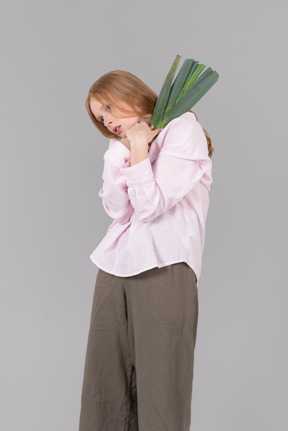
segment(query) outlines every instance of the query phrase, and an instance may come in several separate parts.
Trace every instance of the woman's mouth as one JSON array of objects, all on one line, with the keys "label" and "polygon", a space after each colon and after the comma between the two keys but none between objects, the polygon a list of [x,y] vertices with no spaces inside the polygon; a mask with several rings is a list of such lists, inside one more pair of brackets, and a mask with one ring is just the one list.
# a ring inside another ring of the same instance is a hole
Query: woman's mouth
[{"label": "woman's mouth", "polygon": [[113,131],[115,134],[119,134],[120,133],[121,125],[118,126],[113,129]]}]

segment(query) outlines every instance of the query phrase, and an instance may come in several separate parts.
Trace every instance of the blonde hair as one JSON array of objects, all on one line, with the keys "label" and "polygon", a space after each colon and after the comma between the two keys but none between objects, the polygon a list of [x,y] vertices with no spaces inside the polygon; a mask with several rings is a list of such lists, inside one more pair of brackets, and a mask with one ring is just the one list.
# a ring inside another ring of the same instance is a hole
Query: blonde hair
[{"label": "blonde hair", "polygon": [[[128,72],[119,70],[115,70],[107,73],[102,76],[90,87],[85,103],[87,111],[93,123],[104,136],[108,138],[115,138],[115,135],[106,128],[103,123],[99,122],[95,117],[91,110],[90,103],[90,99],[93,98],[104,104],[114,106],[127,114],[127,117],[132,117],[136,115],[143,117],[147,115],[152,115],[158,96],[153,90],[142,81],[134,75]],[[204,128],[203,129],[206,137],[209,157],[211,157],[214,150],[212,146],[210,137]],[[121,105],[121,102],[130,107],[129,111],[125,106]],[[191,110],[194,114],[197,121],[199,121],[195,113]]]}]

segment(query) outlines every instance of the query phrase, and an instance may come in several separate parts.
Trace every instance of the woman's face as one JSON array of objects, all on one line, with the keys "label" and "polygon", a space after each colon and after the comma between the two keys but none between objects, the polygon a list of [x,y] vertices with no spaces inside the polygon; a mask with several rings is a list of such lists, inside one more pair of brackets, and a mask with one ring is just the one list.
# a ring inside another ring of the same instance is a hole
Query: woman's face
[{"label": "woman's face", "polygon": [[[121,138],[126,138],[127,130],[143,119],[139,116],[127,117],[127,114],[116,108],[110,105],[106,105],[94,98],[90,98],[90,107],[92,112],[97,120],[98,121],[104,124],[104,125],[108,130],[116,135]],[[129,109],[129,106],[123,104],[123,107]],[[145,118],[148,124],[149,118]]]}]

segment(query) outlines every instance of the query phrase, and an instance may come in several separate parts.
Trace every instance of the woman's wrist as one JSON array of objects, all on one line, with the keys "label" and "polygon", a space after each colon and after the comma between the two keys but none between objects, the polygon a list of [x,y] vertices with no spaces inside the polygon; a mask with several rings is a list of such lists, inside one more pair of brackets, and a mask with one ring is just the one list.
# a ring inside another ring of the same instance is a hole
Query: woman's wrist
[{"label": "woman's wrist", "polygon": [[148,148],[148,143],[146,147],[142,144],[142,146],[134,143],[132,144],[131,145],[131,166],[135,165],[135,164],[139,163],[147,158],[148,156],[149,149]]}]

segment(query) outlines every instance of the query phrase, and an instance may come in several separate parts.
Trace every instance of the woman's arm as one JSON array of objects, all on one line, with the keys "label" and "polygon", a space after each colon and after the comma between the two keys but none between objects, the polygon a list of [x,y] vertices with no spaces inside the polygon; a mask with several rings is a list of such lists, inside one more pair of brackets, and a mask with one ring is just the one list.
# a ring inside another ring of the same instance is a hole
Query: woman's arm
[{"label": "woman's arm", "polygon": [[151,221],[171,208],[175,205],[201,180],[208,188],[212,181],[211,174],[211,162],[208,156],[206,138],[201,125],[188,114],[180,117],[170,122],[162,132],[157,139],[162,139],[163,143],[158,156],[152,168],[149,157],[130,167],[120,168],[120,171],[126,176],[130,201],[140,221],[147,222]]},{"label": "woman's arm", "polygon": [[102,176],[103,182],[102,189],[98,192],[101,199],[105,210],[111,218],[121,224],[127,223],[130,219],[133,210],[127,190],[126,178],[120,173],[120,167],[125,165],[125,157],[130,152],[125,150],[121,143],[114,141],[110,143],[110,147],[104,155],[104,167]]}]

